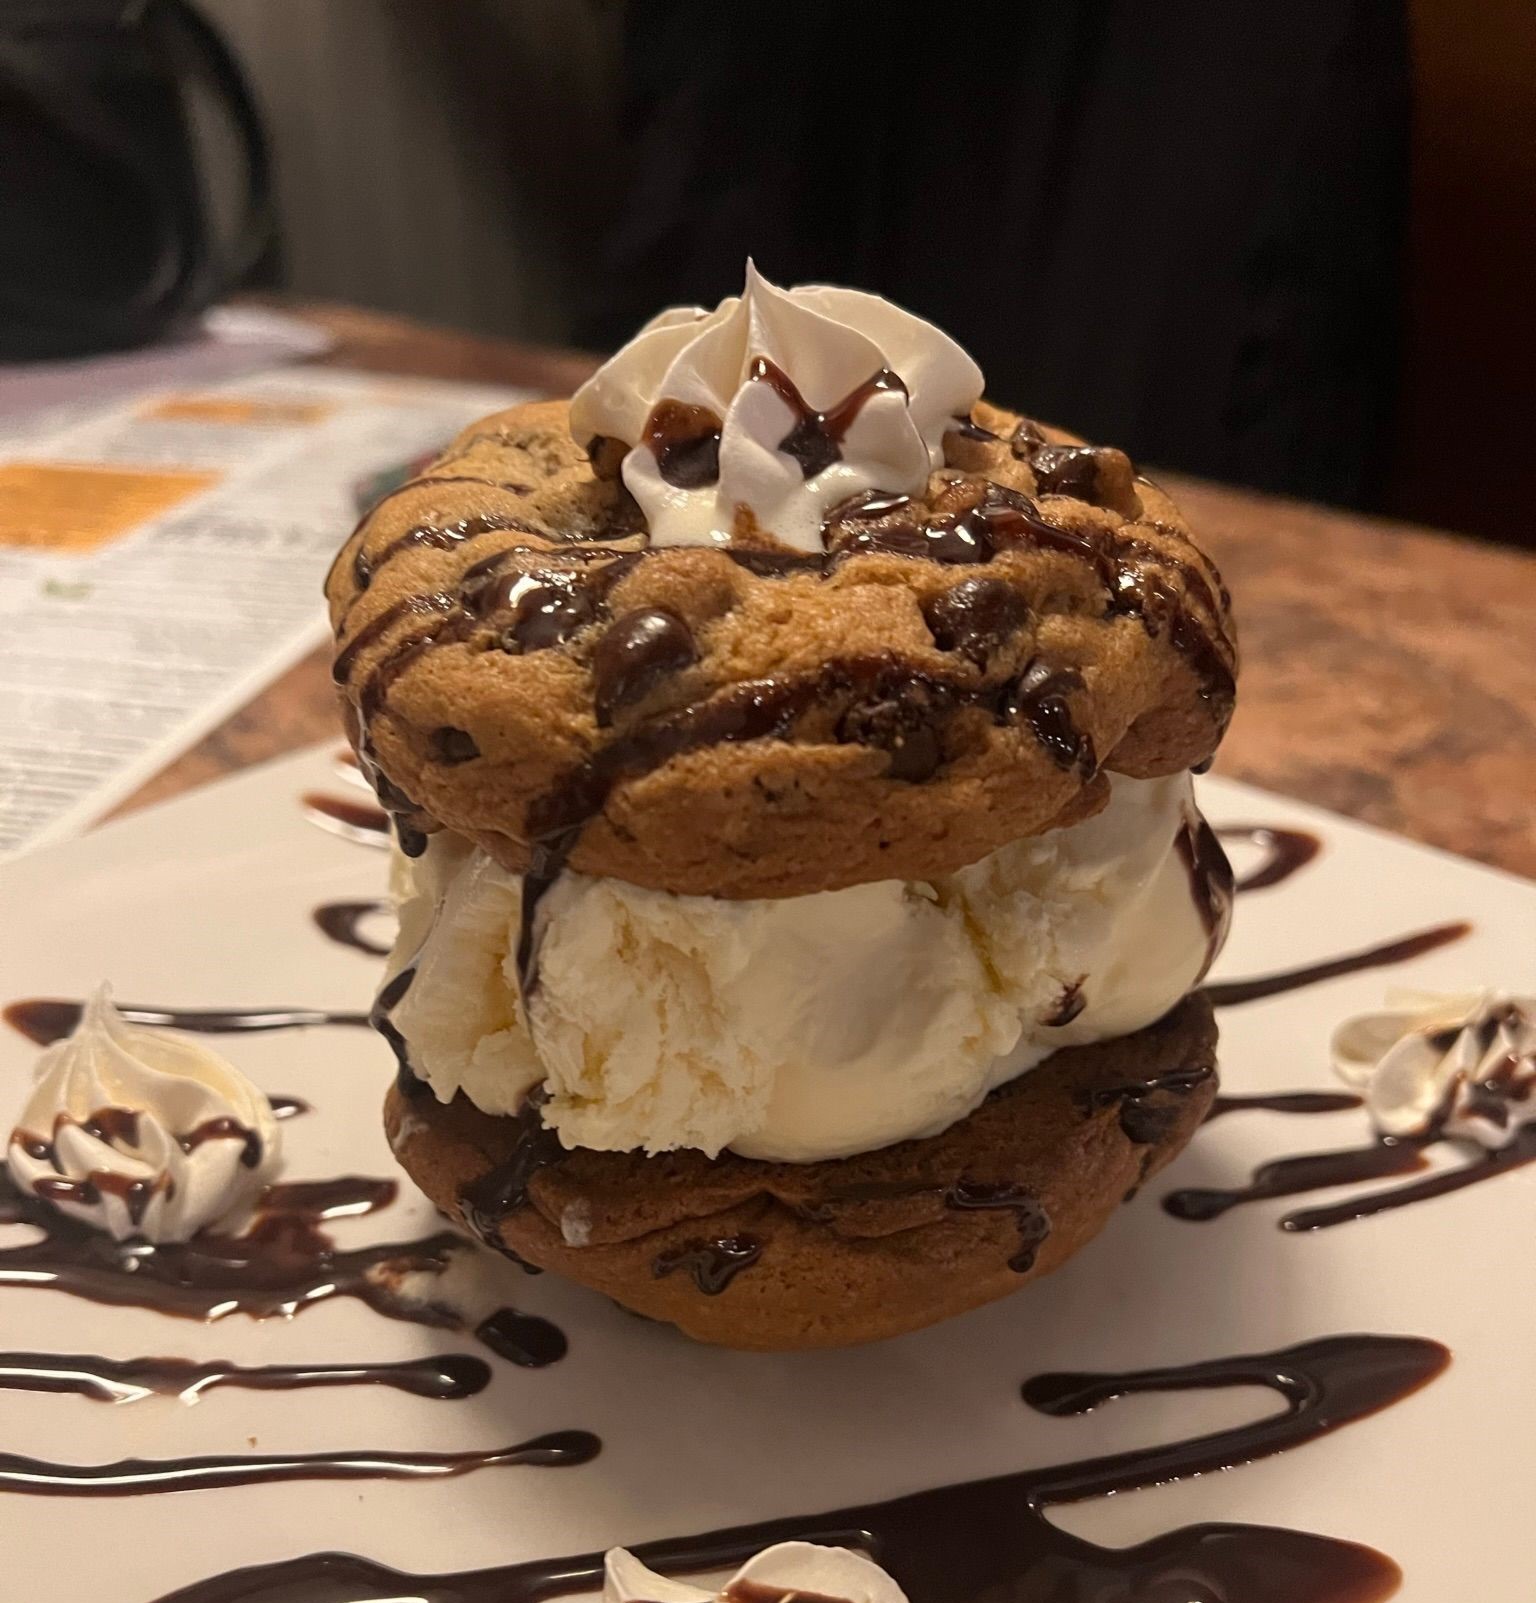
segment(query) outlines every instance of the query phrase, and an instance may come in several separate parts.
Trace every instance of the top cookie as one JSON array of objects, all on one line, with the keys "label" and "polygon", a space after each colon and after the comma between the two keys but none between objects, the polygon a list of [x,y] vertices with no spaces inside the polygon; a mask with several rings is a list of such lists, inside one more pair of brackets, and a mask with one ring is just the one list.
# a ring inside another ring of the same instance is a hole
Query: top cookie
[{"label": "top cookie", "polygon": [[1088,446],[982,401],[944,437],[944,460],[918,496],[861,496],[827,516],[821,554],[792,549],[743,516],[729,546],[650,546],[638,508],[618,479],[616,441],[574,442],[564,401],[516,406],[465,431],[424,475],[386,496],[353,532],[326,581],[350,736],[405,836],[446,826],[476,841],[513,872],[541,871],[555,862],[674,893],[739,897],[800,895],[871,880],[946,875],[1013,839],[1092,815],[1105,800],[1105,769],[1145,778],[1201,765],[1213,754],[1232,711],[1236,655],[1227,592],[1172,502],[1115,450]]}]

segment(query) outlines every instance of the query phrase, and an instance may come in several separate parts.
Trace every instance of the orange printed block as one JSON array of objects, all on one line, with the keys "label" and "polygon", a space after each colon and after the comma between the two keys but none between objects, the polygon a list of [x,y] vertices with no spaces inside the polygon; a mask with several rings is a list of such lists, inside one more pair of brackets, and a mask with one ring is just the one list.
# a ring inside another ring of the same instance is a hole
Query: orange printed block
[{"label": "orange printed block", "polygon": [[308,425],[324,421],[334,409],[331,403],[274,400],[211,395],[186,394],[167,396],[146,405],[137,415],[143,420],[186,422],[250,427]]},{"label": "orange printed block", "polygon": [[0,464],[0,545],[66,552],[92,550],[126,534],[218,481],[218,473],[123,468],[64,463],[19,461]]}]

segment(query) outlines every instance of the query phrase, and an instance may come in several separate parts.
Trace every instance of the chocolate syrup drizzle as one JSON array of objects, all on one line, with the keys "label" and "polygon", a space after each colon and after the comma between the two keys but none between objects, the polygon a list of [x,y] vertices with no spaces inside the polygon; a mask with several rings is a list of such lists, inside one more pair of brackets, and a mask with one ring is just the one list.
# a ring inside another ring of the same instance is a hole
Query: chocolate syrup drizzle
[{"label": "chocolate syrup drizzle", "polygon": [[[1164,1198],[1164,1209],[1180,1219],[1202,1222],[1217,1218],[1235,1206],[1383,1178],[1422,1173],[1430,1167],[1426,1153],[1446,1138],[1452,1114],[1465,1097],[1481,1116],[1500,1129],[1509,1129],[1513,1108],[1527,1099],[1531,1082],[1519,1074],[1514,1056],[1474,1084],[1455,1077],[1421,1132],[1407,1136],[1378,1135],[1369,1145],[1270,1160],[1255,1170],[1246,1186],[1234,1188],[1186,1188]],[[1338,1203],[1292,1212],[1280,1218],[1280,1228],[1294,1233],[1321,1229],[1444,1195],[1536,1161],[1536,1123],[1518,1129],[1504,1147],[1483,1152],[1460,1166],[1431,1173],[1402,1186],[1358,1193]],[[1294,1093],[1223,1099],[1212,1109],[1212,1117],[1241,1106],[1305,1112],[1322,1112],[1360,1106],[1360,1098],[1341,1093]],[[1448,1051],[1459,1032],[1452,1028],[1437,1046]],[[1481,1047],[1486,1053],[1498,1026],[1491,1021]]]},{"label": "chocolate syrup drizzle", "polygon": [[566,1467],[588,1463],[600,1452],[600,1439],[584,1431],[559,1431],[503,1448],[440,1453],[387,1450],[348,1450],[315,1454],[219,1455],[81,1465],[54,1463],[0,1451],[0,1491],[47,1495],[90,1496],[127,1496],[265,1484],[289,1480],[441,1479],[492,1466]]},{"label": "chocolate syrup drizzle", "polygon": [[1214,831],[1221,840],[1239,841],[1261,848],[1265,855],[1258,865],[1235,884],[1236,893],[1260,890],[1280,884],[1311,863],[1322,850],[1322,840],[1311,832],[1259,825],[1222,825]]},{"label": "chocolate syrup drizzle", "polygon": [[[1025,1385],[1026,1400],[1052,1413],[1073,1413],[1130,1393],[1261,1385],[1278,1393],[1285,1409],[1263,1420],[1186,1440],[919,1492],[894,1499],[637,1545],[639,1559],[670,1576],[731,1568],[774,1542],[803,1540],[864,1550],[918,1603],[1107,1603],[1127,1599],[1209,1599],[1213,1603],[1378,1603],[1396,1589],[1402,1573],[1388,1557],[1355,1543],[1273,1527],[1223,1523],[1186,1527],[1130,1548],[1106,1549],[1051,1525],[1050,1508],[1225,1469],[1311,1442],[1409,1396],[1441,1373],[1450,1355],[1435,1342],[1400,1336],[1341,1335],[1272,1353],[1113,1376],[1041,1376]],[[407,1596],[425,1603],[533,1603],[601,1588],[602,1554],[593,1553],[444,1575],[410,1575],[350,1554],[315,1554],[209,1578],[168,1595],[159,1603],[279,1603],[302,1596],[309,1603],[381,1603]]]},{"label": "chocolate syrup drizzle", "polygon": [[524,881],[517,958],[523,996],[531,996],[536,984],[534,928],[540,901],[563,870],[584,826],[601,812],[615,788],[684,753],[715,745],[786,737],[800,716],[833,695],[849,695],[862,703],[898,702],[920,688],[930,706],[948,708],[968,705],[984,707],[999,723],[1026,722],[1059,767],[1089,774],[1096,764],[1090,740],[1072,724],[1068,698],[1083,686],[1079,675],[1033,662],[1015,680],[979,688],[916,673],[892,658],[873,657],[833,662],[799,678],[740,682],[704,700],[643,723],[618,735],[531,804],[527,818],[531,847],[531,867]]},{"label": "chocolate syrup drizzle", "polygon": [[[118,1010],[129,1023],[178,1029],[194,1033],[246,1033],[329,1025],[355,1027],[369,1024],[367,1013],[293,1008],[217,1009],[177,1009],[119,1003]],[[82,1002],[59,998],[27,998],[8,1004],[0,1015],[13,1028],[37,1045],[48,1046],[73,1034],[83,1014]]]},{"label": "chocolate syrup drizzle", "polygon": [[[325,1219],[372,1212],[395,1197],[396,1182],[354,1176],[269,1187],[248,1230],[236,1237],[205,1232],[184,1243],[120,1242],[86,1224],[74,1222],[0,1172],[0,1224],[25,1223],[42,1232],[39,1240],[0,1249],[0,1286],[54,1290],[102,1304],[137,1307],[168,1315],[210,1321],[240,1312],[254,1319],[291,1316],[332,1298],[354,1298],[384,1317],[445,1329],[462,1330],[465,1322],[450,1304],[410,1293],[406,1277],[418,1274],[439,1277],[470,1249],[460,1237],[446,1231],[416,1240],[341,1250],[321,1227]],[[532,1315],[493,1316],[474,1332],[493,1350],[509,1357],[522,1320],[524,1334],[536,1332],[545,1352],[565,1352],[564,1335]],[[538,1362],[535,1342],[524,1339],[521,1346]]]},{"label": "chocolate syrup drizzle", "polygon": [[1175,841],[1176,850],[1188,873],[1192,896],[1206,933],[1207,953],[1199,978],[1203,979],[1222,948],[1230,927],[1235,890],[1232,869],[1217,834],[1201,815],[1185,818]]},{"label": "chocolate syrup drizzle", "polygon": [[[96,1110],[81,1121],[62,1111],[55,1118],[49,1136],[17,1127],[10,1139],[35,1161],[47,1164],[57,1172],[31,1182],[35,1194],[50,1203],[94,1208],[108,1195],[122,1202],[130,1225],[141,1226],[156,1195],[174,1195],[174,1183],[166,1172],[145,1179],[109,1169],[93,1170],[83,1176],[70,1176],[59,1162],[57,1144],[62,1129],[75,1126],[106,1146],[132,1151],[139,1147],[139,1111],[110,1105]],[[213,1140],[232,1140],[241,1143],[240,1163],[252,1170],[261,1164],[265,1145],[260,1134],[232,1117],[222,1116],[207,1120],[174,1138],[187,1155]]]},{"label": "chocolate syrup drizzle", "polygon": [[1209,1065],[1171,1070],[1152,1077],[1112,1084],[1077,1093],[1074,1100],[1085,1115],[1106,1107],[1116,1107],[1120,1131],[1134,1144],[1150,1146],[1161,1141],[1182,1118],[1184,1101],[1190,1094],[1208,1084],[1215,1072]]},{"label": "chocolate syrup drizzle", "polygon": [[158,1395],[192,1402],[211,1389],[286,1390],[376,1385],[431,1399],[456,1400],[480,1393],[490,1383],[491,1369],[483,1360],[464,1354],[445,1354],[400,1361],[351,1365],[329,1364],[243,1366],[223,1360],[197,1361],[168,1357],[114,1359],[93,1355],[0,1351],[0,1389],[77,1395],[99,1403],[133,1403]]},{"label": "chocolate syrup drizzle", "polygon": [[662,1278],[680,1269],[687,1270],[701,1294],[712,1296],[722,1294],[738,1274],[758,1261],[763,1251],[763,1243],[747,1233],[690,1242],[659,1254],[652,1265],[655,1278]]},{"label": "chocolate syrup drizzle", "polygon": [[366,920],[389,911],[389,901],[376,899],[337,901],[318,905],[311,914],[315,924],[327,938],[373,957],[387,956],[391,948],[389,943],[370,940],[361,928]]},{"label": "chocolate syrup drizzle", "polygon": [[795,460],[808,481],[841,459],[845,436],[867,403],[878,395],[892,393],[908,396],[907,384],[893,371],[884,366],[825,413],[812,409],[784,370],[764,356],[753,360],[748,373],[751,381],[764,383],[778,395],[795,417],[789,432],[778,443],[777,450]]},{"label": "chocolate syrup drizzle", "polygon": [[651,410],[642,429],[642,442],[649,447],[656,460],[658,473],[667,484],[686,490],[701,488],[718,481],[722,422],[718,415],[707,408],[664,399]]},{"label": "chocolate syrup drizzle", "polygon": [[387,845],[389,831],[389,816],[382,808],[348,797],[335,796],[322,792],[305,792],[301,800],[307,816],[322,827],[355,843],[367,845]]},{"label": "chocolate syrup drizzle", "polygon": [[1205,993],[1214,1007],[1234,1006],[1286,993],[1337,977],[1408,961],[1464,938],[1473,926],[1464,920],[1437,926],[1350,954],[1278,973],[1206,985]]},{"label": "chocolate syrup drizzle", "polygon": [[[1436,1131],[1412,1138],[1380,1138],[1369,1145],[1273,1160],[1257,1168],[1246,1186],[1231,1189],[1191,1188],[1172,1192],[1163,1200],[1165,1210],[1182,1221],[1207,1222],[1242,1204],[1420,1172],[1429,1167],[1425,1152],[1443,1137]],[[1278,1227],[1289,1233],[1303,1233],[1334,1226],[1442,1196],[1536,1162],[1536,1125],[1527,1125],[1505,1147],[1484,1152],[1465,1163],[1400,1186],[1364,1191],[1335,1203],[1289,1212],[1280,1218]]]},{"label": "chocolate syrup drizzle", "polygon": [[529,1093],[515,1117],[514,1143],[509,1156],[466,1187],[460,1196],[460,1210],[466,1226],[483,1243],[514,1258],[501,1237],[500,1222],[526,1205],[531,1180],[541,1169],[560,1163],[567,1154],[555,1131],[543,1124],[542,1111],[549,1093],[540,1085]]},{"label": "chocolate syrup drizzle", "polygon": [[1340,1092],[1289,1092],[1273,1093],[1218,1095],[1206,1116],[1206,1122],[1231,1113],[1243,1111],[1268,1111],[1300,1115],[1315,1115],[1357,1109],[1363,1106],[1363,1099],[1354,1093]]},{"label": "chocolate syrup drizzle", "polygon": [[[838,738],[876,744],[891,752],[890,778],[920,783],[941,766],[944,754],[936,726],[962,706],[983,705],[999,723],[1024,722],[1058,766],[1089,776],[1097,770],[1098,754],[1074,721],[1070,699],[1083,685],[1075,669],[1036,658],[1015,681],[978,687],[882,659],[832,662],[803,677],[750,682],[635,726],[573,769],[528,810],[532,866],[524,899],[523,994],[535,983],[531,927],[541,893],[559,875],[585,825],[602,810],[615,785],[637,779],[680,754],[718,743],[788,737],[800,716],[833,695],[852,697],[868,714],[844,716]],[[860,552],[885,551],[974,566],[1013,546],[1060,551],[1088,563],[1105,589],[1106,616],[1137,616],[1150,635],[1167,638],[1190,666],[1205,697],[1224,720],[1234,695],[1233,673],[1215,640],[1185,602],[1189,597],[1220,618],[1217,588],[1202,567],[1127,531],[1069,530],[1045,521],[1027,496],[993,483],[972,508],[919,521],[907,497],[872,491],[832,511],[825,530],[834,547],[823,553],[783,553],[724,546],[721,554],[764,576],[817,569],[825,574]],[[450,591],[407,595],[368,620],[337,653],[332,675],[349,690],[362,721],[377,711],[397,677],[433,645],[467,641],[477,630],[499,631],[503,650],[546,649],[603,620],[609,590],[649,552],[579,544],[558,552],[516,543],[470,566]],[[600,719],[696,658],[691,634],[667,614],[615,623],[636,632],[636,651],[608,651],[614,667],[595,688]],[[754,378],[772,384],[798,419],[783,443],[810,473],[827,465],[859,408],[872,396],[900,386],[897,377],[882,370],[827,414],[814,413],[774,364],[762,361]],[[719,418],[668,402],[655,409],[646,428],[664,477],[686,487],[709,481],[717,466]],[[1001,618],[993,597],[977,596],[987,615],[971,627],[953,606],[942,611],[938,629],[972,659]],[[351,681],[360,656],[411,617],[423,621],[384,650],[355,686]],[[388,783],[365,753],[364,767],[388,812],[413,812],[409,797],[385,792]],[[606,636],[599,637],[594,663],[604,661]],[[1158,567],[1178,573],[1176,589]]]}]

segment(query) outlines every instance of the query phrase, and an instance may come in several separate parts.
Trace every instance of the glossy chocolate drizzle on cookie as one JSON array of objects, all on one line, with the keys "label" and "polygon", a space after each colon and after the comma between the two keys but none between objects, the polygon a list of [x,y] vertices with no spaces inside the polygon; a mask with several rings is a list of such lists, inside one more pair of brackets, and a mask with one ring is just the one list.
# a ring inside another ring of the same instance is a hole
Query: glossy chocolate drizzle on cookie
[{"label": "glossy chocolate drizzle on cookie", "polygon": [[[833,660],[810,673],[736,684],[623,730],[533,802],[526,823],[530,852],[518,962],[526,995],[537,982],[533,926],[541,898],[617,785],[641,778],[677,756],[716,744],[785,738],[811,709],[840,704],[835,739],[885,751],[889,779],[920,784],[944,766],[946,725],[962,708],[981,707],[996,723],[1026,726],[1055,764],[1088,778],[1097,771],[1100,756],[1074,718],[1073,699],[1084,687],[1076,668],[1037,656],[1009,681],[977,684],[914,668],[893,658]],[[333,672],[354,703],[353,738],[385,809],[406,821],[420,817],[412,800],[387,781],[366,742],[366,727],[401,674],[435,646],[472,641],[515,654],[561,647],[581,631],[602,628],[591,649],[595,710],[601,726],[698,659],[688,624],[669,612],[650,608],[610,618],[608,600],[617,582],[651,554],[644,532],[621,521],[605,543],[576,538],[562,545],[514,543],[471,565],[451,589],[405,596],[370,619],[338,649]],[[1127,529],[1066,530],[1043,517],[1030,496],[986,481],[969,507],[930,515],[904,495],[870,491],[831,511],[820,554],[726,545],[718,553],[763,577],[830,572],[865,553],[895,554],[963,566],[982,566],[1007,549],[1051,550],[1087,564],[1103,588],[1105,616],[1132,616],[1179,651],[1221,722],[1229,714],[1234,687],[1229,644],[1214,637],[1229,599],[1214,570]],[[989,652],[1028,622],[1028,605],[1003,582],[976,575],[928,603],[928,621],[937,645],[984,669]],[[898,376],[883,369],[826,413],[814,411],[775,364],[759,358],[750,376],[781,395],[794,420],[780,447],[811,477],[838,459],[844,434],[870,398],[903,387]],[[1064,494],[1138,511],[1124,456],[1088,447],[1051,447],[1034,424],[1025,422],[1010,441],[1014,454],[1033,463],[1043,495]],[[709,483],[718,472],[719,418],[666,401],[653,411],[645,433],[664,478],[685,488]],[[360,593],[395,553],[413,546],[460,543],[425,524],[367,556],[363,522],[354,534],[353,575]],[[440,762],[474,761],[480,752],[465,731],[439,730],[430,742]],[[413,856],[423,841],[409,822],[401,843]],[[446,474],[402,488],[477,481]],[[511,518],[476,532],[519,527]],[[382,647],[359,678],[361,658]],[[988,435],[973,423],[969,438]]]},{"label": "glossy chocolate drizzle on cookie", "polygon": [[[729,1569],[776,1541],[800,1540],[864,1550],[920,1603],[1052,1603],[1069,1598],[1085,1603],[1131,1598],[1207,1598],[1216,1603],[1377,1603],[1394,1592],[1402,1574],[1388,1557],[1358,1544],[1281,1528],[1238,1524],[1192,1525],[1131,1547],[1112,1550],[1071,1535],[1050,1523],[1049,1509],[1228,1468],[1303,1445],[1398,1402],[1438,1376],[1450,1356],[1438,1343],[1404,1336],[1344,1335],[1269,1353],[1117,1375],[1041,1375],[1024,1385],[1025,1401],[1044,1412],[1070,1416],[1132,1393],[1256,1386],[1272,1389],[1286,1405],[1280,1413],[1249,1424],[1156,1446],[937,1488],[897,1498],[637,1545],[639,1559],[671,1576]],[[409,1596],[424,1603],[528,1603],[601,1589],[603,1558],[597,1552],[439,1576],[403,1573],[359,1556],[318,1554],[215,1576],[166,1596],[159,1603],[380,1603]]]}]

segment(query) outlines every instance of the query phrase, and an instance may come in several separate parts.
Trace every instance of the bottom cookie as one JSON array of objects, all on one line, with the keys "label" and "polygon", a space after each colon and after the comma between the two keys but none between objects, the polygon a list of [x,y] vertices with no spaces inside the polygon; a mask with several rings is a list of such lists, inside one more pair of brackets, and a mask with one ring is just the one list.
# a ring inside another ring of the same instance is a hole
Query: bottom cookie
[{"label": "bottom cookie", "polygon": [[1141,1032],[1093,1045],[1067,1048],[993,1093],[972,1114],[939,1135],[840,1160],[793,1166],[684,1150],[658,1155],[563,1150],[531,1105],[519,1118],[492,1118],[461,1099],[440,1105],[422,1081],[397,1084],[386,1101],[386,1127],[395,1155],[430,1200],[489,1244],[532,1266],[557,1272],[702,1341],[741,1349],[782,1350],[853,1345],[912,1331],[997,1299],[1057,1267],[1091,1239],[1121,1202],[1184,1147],[1216,1096],[1216,1028],[1209,1002],[1198,992]]}]

